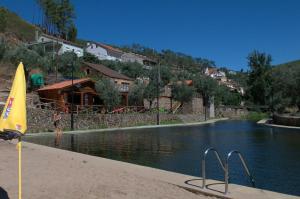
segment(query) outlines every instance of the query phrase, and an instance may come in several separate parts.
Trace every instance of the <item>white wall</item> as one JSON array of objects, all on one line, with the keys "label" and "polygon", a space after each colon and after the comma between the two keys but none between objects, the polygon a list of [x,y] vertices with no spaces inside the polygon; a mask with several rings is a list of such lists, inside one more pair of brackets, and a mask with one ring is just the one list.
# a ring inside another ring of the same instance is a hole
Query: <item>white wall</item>
[{"label": "white wall", "polygon": [[98,45],[97,45],[93,43],[88,43],[86,49],[85,48],[86,52],[87,52],[94,55],[95,56],[100,60],[107,60],[118,61],[116,60],[121,61],[118,58],[108,55],[107,50]]},{"label": "white wall", "polygon": [[40,36],[38,40],[38,42],[56,42],[60,44],[62,44],[62,46],[58,52],[59,56],[60,55],[66,52],[74,52],[78,57],[82,57],[83,55],[83,48],[78,47],[74,45],[68,44],[65,43],[59,40],[54,39],[43,36]]}]

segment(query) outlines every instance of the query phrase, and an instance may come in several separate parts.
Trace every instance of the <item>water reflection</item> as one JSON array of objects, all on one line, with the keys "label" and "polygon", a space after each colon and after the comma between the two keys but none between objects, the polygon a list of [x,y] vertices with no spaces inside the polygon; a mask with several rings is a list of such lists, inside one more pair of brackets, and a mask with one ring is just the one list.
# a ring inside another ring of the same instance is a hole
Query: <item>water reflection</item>
[{"label": "water reflection", "polygon": [[[167,128],[144,129],[110,132],[89,133],[81,134],[63,135],[61,142],[60,148],[87,154],[144,165],[176,172],[197,176],[201,175],[200,163],[202,155],[206,148],[210,147],[214,147],[218,149],[223,160],[227,153],[234,149],[241,151],[245,158],[255,178],[258,187],[275,191],[297,195],[300,195],[300,173],[298,170],[300,167],[300,131],[289,129],[271,128],[258,125],[252,122],[244,121],[227,121],[214,124],[210,124],[202,126]],[[233,156],[230,161],[231,173],[231,182],[249,186],[249,181],[238,158]],[[217,164],[217,160],[213,156],[209,156],[207,161],[210,166],[207,169],[207,177],[222,180],[224,179],[224,174]],[[32,142],[50,146],[54,146],[53,135],[49,136],[29,137],[25,138]]]}]

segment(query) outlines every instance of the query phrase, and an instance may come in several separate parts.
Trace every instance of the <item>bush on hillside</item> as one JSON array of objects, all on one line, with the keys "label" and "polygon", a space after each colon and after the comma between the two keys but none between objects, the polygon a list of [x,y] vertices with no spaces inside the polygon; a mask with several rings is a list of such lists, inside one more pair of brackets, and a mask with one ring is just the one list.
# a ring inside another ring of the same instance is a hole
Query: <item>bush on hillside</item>
[{"label": "bush on hillside", "polygon": [[2,60],[5,54],[6,48],[6,44],[4,42],[0,42],[0,60]]},{"label": "bush on hillside", "polygon": [[1,11],[3,12],[0,11],[0,32],[5,32],[7,25],[7,20],[5,12]]}]

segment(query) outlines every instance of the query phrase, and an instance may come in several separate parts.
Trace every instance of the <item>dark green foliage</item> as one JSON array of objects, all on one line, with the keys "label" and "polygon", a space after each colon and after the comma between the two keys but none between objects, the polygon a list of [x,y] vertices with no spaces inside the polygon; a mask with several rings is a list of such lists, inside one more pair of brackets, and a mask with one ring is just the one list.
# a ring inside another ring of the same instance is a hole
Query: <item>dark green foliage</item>
[{"label": "dark green foliage", "polygon": [[227,78],[232,80],[237,83],[238,83],[238,85],[244,88],[246,88],[247,87],[248,73],[242,71],[238,72],[237,70],[236,74],[232,74],[228,73],[226,74]]},{"label": "dark green foliage", "polygon": [[109,111],[111,111],[117,106],[120,104],[121,100],[119,93],[113,82],[112,82],[108,79],[104,78],[99,80],[96,82],[96,90],[99,94],[100,98],[104,101],[103,102],[107,107]]},{"label": "dark green foliage", "polygon": [[69,41],[75,42],[77,37],[77,29],[74,24],[72,24],[69,29],[68,31],[67,38]]},{"label": "dark green foliage", "polygon": [[0,60],[2,60],[5,54],[6,48],[6,44],[4,42],[0,42]]},{"label": "dark green foliage", "polygon": [[193,78],[193,83],[195,88],[198,93],[202,94],[203,97],[206,98],[214,96],[217,93],[218,85],[217,81],[209,77],[202,75],[198,75]]},{"label": "dark green foliage", "polygon": [[171,70],[170,72],[170,67],[163,65],[160,66],[156,65],[158,66],[153,66],[151,70],[148,71],[148,76],[151,82],[155,85],[157,85],[158,79],[160,75],[160,80],[159,80],[161,88],[170,82],[170,81],[172,77]]},{"label": "dark green foliage", "polygon": [[80,66],[80,61],[78,57],[77,57],[75,53],[71,52],[65,52],[65,53],[60,56],[59,55],[58,62],[58,71],[64,75],[64,76],[71,77],[72,71],[72,66],[74,70],[74,76],[78,76],[78,74]]},{"label": "dark green foliage", "polygon": [[152,82],[150,82],[146,87],[144,93],[144,98],[148,100],[150,104],[150,108],[152,108],[152,105],[153,101],[157,96],[157,86]]},{"label": "dark green foliage", "polygon": [[183,103],[191,101],[194,95],[194,88],[190,86],[189,86],[184,82],[180,81],[182,82],[177,82],[173,83],[172,88],[172,98],[177,101],[181,102],[183,105]]},{"label": "dark green foliage", "polygon": [[190,72],[191,73],[196,73],[203,72],[203,71],[206,67],[210,67],[215,65],[214,62],[206,59],[200,58],[194,58],[188,55],[181,53],[176,52],[169,50],[163,50],[159,52],[153,49],[143,46],[139,44],[134,44],[130,46],[125,46],[121,48],[123,50],[127,52],[133,52],[135,53],[144,55],[157,61],[158,60],[162,65],[166,65],[175,70],[183,71],[185,70]]},{"label": "dark green foliage", "polygon": [[222,85],[218,87],[215,96],[215,105],[226,105],[235,106],[239,106],[241,105],[242,97],[240,94],[240,93],[233,91],[229,91],[231,90],[227,87]]},{"label": "dark green foliage", "polygon": [[129,77],[134,79],[138,77],[142,77],[148,74],[147,73],[143,68],[143,65],[140,64],[136,62],[124,62],[105,60],[98,60],[95,56],[95,60],[91,57],[93,56],[89,56],[88,59],[89,59],[93,62],[91,63],[98,63],[102,64],[107,67],[119,72]]},{"label": "dark green foliage", "polygon": [[126,63],[120,63],[120,67],[122,74],[123,74],[127,76],[136,79],[134,78],[142,77],[144,73],[144,70],[142,65],[136,62],[128,62]]},{"label": "dark green foliage", "polygon": [[139,85],[140,84],[136,84],[132,86],[130,90],[128,95],[129,99],[129,105],[139,106],[143,105],[143,101],[144,97],[145,86],[141,84]]},{"label": "dark green foliage", "polygon": [[300,68],[298,64],[297,66],[297,62],[293,62],[285,65],[281,65],[272,69],[271,74],[272,78],[271,85],[271,104],[275,111],[282,112],[284,112],[286,107],[291,107],[296,106],[300,109]]},{"label": "dark green foliage", "polygon": [[85,51],[84,52],[82,59],[83,61],[91,63],[97,64],[101,63],[99,59],[94,55]]},{"label": "dark green foliage", "polygon": [[250,99],[254,104],[263,105],[268,105],[270,100],[271,90],[271,77],[270,73],[271,67],[271,63],[272,59],[271,56],[264,53],[261,53],[257,51],[253,51],[255,52],[250,53],[247,59],[248,59],[248,64],[250,68],[250,72],[248,82],[248,94]]},{"label": "dark green foliage", "polygon": [[7,19],[6,12],[3,11],[3,9],[0,13],[0,32],[5,32],[7,25]]},{"label": "dark green foliage", "polygon": [[44,16],[43,18],[44,20],[42,26],[48,32],[54,34],[59,34],[62,38],[72,40],[70,41],[74,41],[76,40],[77,32],[76,28],[74,24],[75,15],[73,6],[69,0],[59,0],[61,1],[53,0],[37,0],[37,2],[41,8],[43,12]]},{"label": "dark green foliage", "polygon": [[40,57],[38,53],[32,50],[30,50],[24,47],[20,47],[13,49],[8,52],[7,51],[7,56],[6,58],[8,59],[16,66],[22,61],[25,67],[25,68],[29,69],[38,67],[40,66],[39,61]]}]

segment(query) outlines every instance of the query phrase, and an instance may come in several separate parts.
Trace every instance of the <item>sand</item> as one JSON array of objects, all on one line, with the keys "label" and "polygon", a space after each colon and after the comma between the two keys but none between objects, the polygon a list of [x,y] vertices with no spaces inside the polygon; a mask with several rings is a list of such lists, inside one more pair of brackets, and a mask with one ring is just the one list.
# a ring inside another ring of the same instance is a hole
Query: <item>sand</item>
[{"label": "sand", "polygon": [[[159,180],[159,170],[140,166],[87,155],[62,150],[28,143],[24,143],[22,152],[23,158],[23,199],[96,199],[102,198],[113,199],[129,198],[132,199],[155,199],[175,199],[186,198],[191,199],[214,198],[191,192],[178,186]],[[18,153],[16,149],[16,144],[0,140],[0,193],[0,198],[6,199],[3,194],[6,191],[10,199],[14,199],[18,197]]]}]

